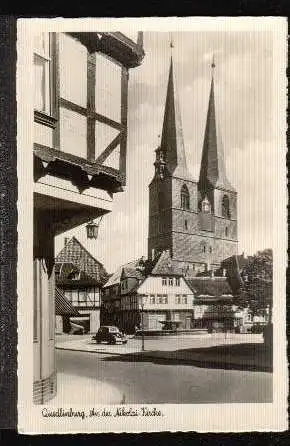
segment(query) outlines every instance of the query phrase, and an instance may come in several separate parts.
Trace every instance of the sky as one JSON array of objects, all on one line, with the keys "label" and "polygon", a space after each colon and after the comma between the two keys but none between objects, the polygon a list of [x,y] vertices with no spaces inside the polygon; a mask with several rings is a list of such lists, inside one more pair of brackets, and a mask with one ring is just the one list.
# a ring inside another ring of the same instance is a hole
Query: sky
[{"label": "sky", "polygon": [[110,274],[119,266],[147,254],[149,192],[148,187],[154,172],[153,162],[162,126],[170,58],[170,38],[174,41],[173,55],[175,74],[178,90],[188,168],[197,180],[198,179],[211,80],[211,63],[213,53],[215,58],[215,86],[216,112],[224,147],[227,176],[238,192],[238,251],[250,255],[261,249],[273,247],[273,193],[275,186],[274,166],[278,148],[275,138],[273,111],[273,71],[275,66],[273,52],[273,36],[271,31],[222,31],[214,32],[144,32],[145,57],[141,66],[130,70],[129,86],[127,184],[125,191],[115,195],[112,213],[105,215],[101,223],[98,240],[87,240],[85,226],[80,227],[56,237],[56,255],[63,246],[64,237],[76,236],[80,241],[105,267]]}]

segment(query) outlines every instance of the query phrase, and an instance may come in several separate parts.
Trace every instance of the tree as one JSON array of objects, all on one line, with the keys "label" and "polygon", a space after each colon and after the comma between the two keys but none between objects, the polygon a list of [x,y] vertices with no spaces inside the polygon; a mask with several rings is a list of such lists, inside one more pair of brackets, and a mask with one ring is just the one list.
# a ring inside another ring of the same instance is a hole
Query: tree
[{"label": "tree", "polygon": [[242,283],[239,295],[239,305],[244,306],[249,306],[253,312],[253,314],[260,314],[265,312],[267,307],[271,310],[272,306],[273,289],[273,255],[271,249],[265,249],[265,250],[257,252],[254,256],[250,257],[248,262],[244,267],[241,273]]}]

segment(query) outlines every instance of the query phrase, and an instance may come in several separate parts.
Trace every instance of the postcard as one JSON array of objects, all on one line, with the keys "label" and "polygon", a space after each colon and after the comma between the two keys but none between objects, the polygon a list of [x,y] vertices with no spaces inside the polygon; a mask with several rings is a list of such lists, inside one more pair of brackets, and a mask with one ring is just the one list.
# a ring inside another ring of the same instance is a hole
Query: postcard
[{"label": "postcard", "polygon": [[170,18],[66,19],[29,18],[17,20],[17,117],[18,193],[18,431],[25,434],[186,431],[207,432],[283,431],[287,429],[286,284],[287,245],[286,111],[287,19],[280,17],[175,17]]}]

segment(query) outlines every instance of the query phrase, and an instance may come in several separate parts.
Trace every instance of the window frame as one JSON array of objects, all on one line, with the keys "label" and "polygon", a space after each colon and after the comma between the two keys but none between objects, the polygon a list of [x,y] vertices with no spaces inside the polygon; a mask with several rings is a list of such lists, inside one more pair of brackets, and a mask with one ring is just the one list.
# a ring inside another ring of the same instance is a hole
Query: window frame
[{"label": "window frame", "polygon": [[222,217],[229,219],[231,218],[230,207],[230,200],[228,195],[226,194],[224,194],[222,200]]},{"label": "window frame", "polygon": [[202,201],[201,206],[201,208],[203,213],[210,214],[211,212],[211,204],[206,196],[205,197]]},{"label": "window frame", "polygon": [[181,209],[184,210],[190,210],[190,196],[188,188],[186,184],[183,184],[181,188],[180,195]]},{"label": "window frame", "polygon": [[[52,51],[52,40],[51,33],[47,32],[48,33],[42,32],[42,36],[47,37],[47,42],[45,38],[44,40],[46,48],[43,53],[37,50],[35,45],[33,45],[33,64],[35,69],[36,63],[34,62],[38,59],[45,63],[44,67],[44,74],[45,78],[44,83],[44,88],[45,88],[43,101],[44,103],[44,109],[37,109],[34,99],[34,109],[36,112],[44,114],[48,116],[52,116],[52,110],[51,91],[51,87],[53,83],[53,79],[51,79]],[[35,76],[34,79],[35,82]]]}]

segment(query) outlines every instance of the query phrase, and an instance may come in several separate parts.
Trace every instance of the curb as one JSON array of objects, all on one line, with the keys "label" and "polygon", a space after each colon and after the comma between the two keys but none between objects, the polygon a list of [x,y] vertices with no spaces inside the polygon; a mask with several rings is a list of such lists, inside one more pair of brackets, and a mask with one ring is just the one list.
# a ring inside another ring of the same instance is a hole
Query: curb
[{"label": "curb", "polygon": [[120,353],[116,352],[100,351],[85,350],[81,349],[66,348],[62,347],[57,347],[56,345],[55,349],[62,350],[78,352],[92,353],[97,354],[117,355],[121,356],[124,355],[128,355],[136,353],[140,353],[138,352],[134,352]]}]

